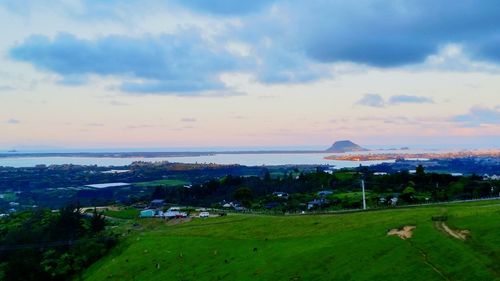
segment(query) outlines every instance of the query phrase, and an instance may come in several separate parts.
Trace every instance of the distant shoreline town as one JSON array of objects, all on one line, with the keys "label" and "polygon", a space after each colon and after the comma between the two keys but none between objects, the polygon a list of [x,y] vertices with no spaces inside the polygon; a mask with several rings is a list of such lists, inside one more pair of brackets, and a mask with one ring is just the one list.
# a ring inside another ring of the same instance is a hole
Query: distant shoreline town
[{"label": "distant shoreline town", "polygon": [[326,156],[325,159],[331,160],[344,161],[381,161],[386,160],[409,159],[453,159],[457,158],[478,157],[500,157],[500,149],[492,149],[490,150],[464,151],[453,152],[429,153],[391,153],[357,154],[335,155]]}]

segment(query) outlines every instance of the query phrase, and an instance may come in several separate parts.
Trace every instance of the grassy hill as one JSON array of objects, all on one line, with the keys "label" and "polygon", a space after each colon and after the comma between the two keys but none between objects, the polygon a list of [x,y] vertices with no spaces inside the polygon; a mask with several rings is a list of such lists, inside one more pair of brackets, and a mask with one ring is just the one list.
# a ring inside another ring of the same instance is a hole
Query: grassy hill
[{"label": "grassy hill", "polygon": [[[437,206],[331,215],[279,216],[239,215],[206,219],[194,219],[188,222],[178,223],[155,220],[138,220],[139,226],[132,227],[132,223],[119,226],[126,238],[111,254],[96,263],[84,273],[83,280],[427,280],[500,280],[500,201],[483,201],[474,203],[452,204]],[[448,234],[431,220],[431,216],[447,216],[446,226],[452,230],[469,230],[470,234],[466,240],[460,240]],[[396,236],[387,236],[388,230],[410,225],[415,226],[411,238],[404,240]]]}]

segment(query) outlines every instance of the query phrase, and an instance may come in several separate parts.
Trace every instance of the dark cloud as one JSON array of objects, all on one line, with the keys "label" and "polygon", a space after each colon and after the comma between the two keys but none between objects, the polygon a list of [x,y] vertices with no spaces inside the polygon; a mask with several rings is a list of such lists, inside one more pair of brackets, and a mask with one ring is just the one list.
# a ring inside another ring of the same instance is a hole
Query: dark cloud
[{"label": "dark cloud", "polygon": [[491,108],[480,106],[475,106],[470,109],[468,113],[462,115],[458,115],[452,118],[452,121],[457,122],[461,124],[465,127],[478,127],[482,125],[500,125],[500,108],[498,107]]},{"label": "dark cloud", "polygon": [[[85,83],[88,75],[119,76],[124,82],[118,87],[121,91],[133,93],[174,94],[186,96],[199,96],[200,92],[229,90],[219,78],[223,72],[244,72],[252,74],[258,82],[270,84],[282,83],[301,83],[313,81],[331,76],[329,68],[331,63],[348,62],[384,68],[421,63],[449,44],[458,44],[468,58],[500,64],[500,8],[497,0],[432,1],[428,0],[389,1],[385,0],[337,1],[313,0],[308,1],[286,0],[253,0],[245,1],[223,0],[188,0],[152,1],[145,5],[143,1],[99,1],[93,0],[82,3],[83,7],[79,20],[87,18],[108,20],[115,17],[109,15],[104,11],[118,11],[121,25],[131,11],[154,11],[156,6],[160,11],[181,6],[196,13],[208,13],[214,18],[239,17],[237,22],[223,23],[224,28],[213,30],[218,34],[208,40],[198,30],[180,30],[174,34],[134,38],[123,36],[109,36],[91,40],[83,40],[69,34],[60,34],[53,39],[43,36],[33,36],[11,49],[10,54],[15,60],[28,62],[40,69],[57,73],[62,77],[60,83],[67,85],[77,85]],[[231,42],[241,42],[248,46],[249,56],[238,56],[224,48]]]},{"label": "dark cloud", "polygon": [[31,63],[39,69],[54,72],[62,76],[64,81],[75,81],[80,84],[88,75],[117,76],[127,81],[121,84],[120,89],[125,92],[140,93],[153,93],[162,94],[177,93],[196,94],[203,91],[225,89],[224,83],[219,79],[219,75],[224,72],[237,70],[241,68],[244,60],[235,57],[223,49],[208,45],[196,31],[188,30],[175,35],[147,36],[140,38],[134,38],[122,36],[110,36],[92,40],[79,39],[70,34],[59,34],[52,40],[44,36],[33,36],[11,49],[10,55],[13,59]]},{"label": "dark cloud", "polygon": [[[452,42],[464,44],[475,57],[500,62],[500,34],[497,29],[500,24],[500,12],[498,0],[484,0],[479,2],[471,0],[458,1],[446,0],[441,1],[423,0],[395,1],[378,0],[338,1],[310,0],[306,2],[285,0],[239,1],[226,0],[210,1],[196,0],[194,1],[181,1],[182,5],[198,11],[223,15],[244,14],[250,12],[263,11],[260,17],[252,17],[243,20],[247,28],[242,32],[243,36],[255,36],[255,33],[283,42],[290,39],[289,34],[293,32],[291,43],[297,54],[306,54],[309,58],[326,63],[344,61],[365,64],[380,67],[391,67],[422,62],[428,56],[435,53],[442,46]],[[271,13],[262,8],[269,7],[274,2],[275,11]]]},{"label": "dark cloud", "polygon": [[385,102],[383,98],[380,95],[376,94],[365,94],[361,99],[356,102],[357,105],[360,105],[372,107],[379,107],[377,108],[383,107],[385,106]]},{"label": "dark cloud", "polygon": [[427,0],[393,1],[328,1],[314,0],[308,2],[306,10],[302,2],[291,1],[287,10],[294,14],[289,16],[294,19],[299,36],[303,41],[308,56],[321,62],[331,62],[346,61],[382,67],[391,67],[422,62],[428,56],[435,53],[441,46],[453,42],[462,43],[482,55],[493,58],[500,53],[496,47],[489,52],[487,46],[495,46],[496,39],[489,43],[494,38],[498,38],[498,27],[500,23],[500,11],[497,1],[489,0],[479,2],[470,0],[457,1],[433,1]]}]

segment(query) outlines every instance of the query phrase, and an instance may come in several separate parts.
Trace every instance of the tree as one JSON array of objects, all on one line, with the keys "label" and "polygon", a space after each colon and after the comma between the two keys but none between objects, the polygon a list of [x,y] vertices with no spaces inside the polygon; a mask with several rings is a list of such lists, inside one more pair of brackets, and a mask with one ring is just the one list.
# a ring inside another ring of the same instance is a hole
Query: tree
[{"label": "tree", "polygon": [[93,215],[90,220],[90,229],[92,233],[97,233],[103,230],[104,230],[106,222],[105,223],[105,218],[103,214],[97,212],[96,208],[94,208]]},{"label": "tree", "polygon": [[400,194],[400,198],[404,201],[408,203],[411,203],[415,202],[415,189],[411,186],[407,186],[403,191],[401,195]]},{"label": "tree", "polygon": [[252,190],[246,187],[241,187],[237,189],[236,189],[233,195],[233,197],[235,200],[240,201],[243,206],[247,207],[251,206],[251,202],[253,198],[253,194]]},{"label": "tree", "polygon": [[416,169],[416,175],[419,177],[423,177],[425,174],[425,170],[423,166],[422,165],[418,165]]}]

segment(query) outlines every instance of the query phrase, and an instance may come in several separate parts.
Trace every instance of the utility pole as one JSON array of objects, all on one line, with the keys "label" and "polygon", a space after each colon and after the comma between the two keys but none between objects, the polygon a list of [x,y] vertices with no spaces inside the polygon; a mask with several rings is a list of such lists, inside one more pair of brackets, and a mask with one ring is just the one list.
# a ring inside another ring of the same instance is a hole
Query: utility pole
[{"label": "utility pole", "polygon": [[364,179],[361,179],[362,194],[363,206],[363,210],[366,210],[366,205],[365,190],[365,186]]}]

